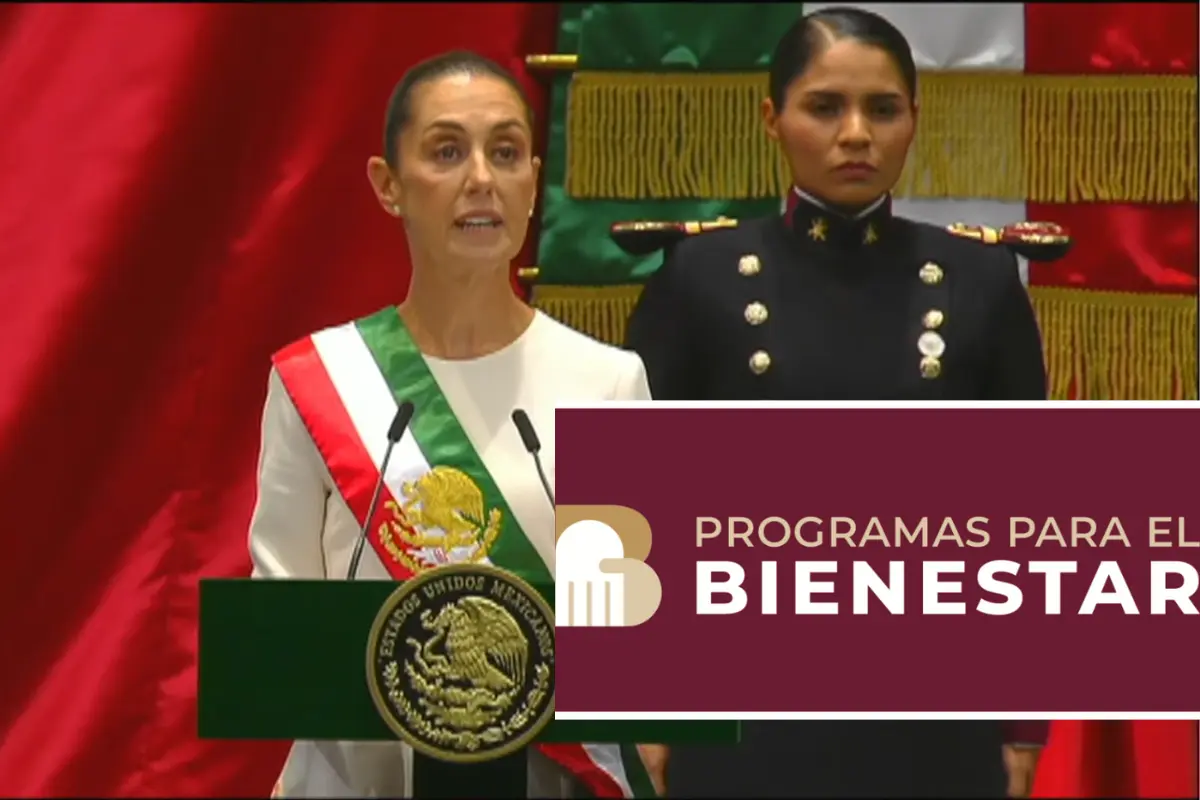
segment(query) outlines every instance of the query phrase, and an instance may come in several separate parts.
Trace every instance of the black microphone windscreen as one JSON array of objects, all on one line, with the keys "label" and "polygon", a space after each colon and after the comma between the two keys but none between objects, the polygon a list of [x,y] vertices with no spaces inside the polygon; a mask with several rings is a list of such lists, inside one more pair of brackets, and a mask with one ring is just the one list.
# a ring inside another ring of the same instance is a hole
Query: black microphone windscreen
[{"label": "black microphone windscreen", "polygon": [[517,428],[523,443],[528,452],[537,454],[540,450],[540,442],[529,418],[525,411],[521,409],[515,409],[512,413],[511,418]]},{"label": "black microphone windscreen", "polygon": [[399,441],[403,436],[405,430],[408,426],[414,411],[413,403],[409,401],[405,401],[400,404],[396,414],[388,430],[388,440],[394,443]]}]

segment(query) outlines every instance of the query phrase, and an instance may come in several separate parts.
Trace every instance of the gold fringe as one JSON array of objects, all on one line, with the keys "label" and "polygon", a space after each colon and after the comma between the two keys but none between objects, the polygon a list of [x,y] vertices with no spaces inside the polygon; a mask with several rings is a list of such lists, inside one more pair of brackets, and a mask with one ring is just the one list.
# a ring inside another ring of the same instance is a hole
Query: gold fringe
[{"label": "gold fringe", "polygon": [[1049,374],[1051,398],[1108,400],[1197,400],[1197,296],[1109,292],[1043,287],[1033,287],[1031,293],[1043,335]]},{"label": "gold fringe", "polygon": [[[1186,202],[1198,199],[1196,76],[1051,76],[1001,72],[931,71],[920,75],[918,133],[896,195],[926,198],[950,197],[1042,202]],[[728,199],[782,197],[791,179],[777,147],[762,130],[760,103],[768,91],[765,73],[638,73],[581,71],[572,75],[567,124],[567,192],[574,197],[634,200],[689,198]]]},{"label": "gold fringe", "polygon": [[[1123,293],[1042,287],[1032,287],[1031,293],[1043,334],[1049,373],[1050,396],[1054,399],[1137,400],[1197,400],[1197,298],[1190,296]],[[640,284],[597,287],[534,286],[532,304],[563,323],[608,344],[622,346],[626,333],[626,322],[642,289]]]},{"label": "gold fringe", "polygon": [[782,197],[788,174],[775,146],[762,131],[760,105],[768,87],[763,73],[665,73],[577,72],[573,76],[568,100],[566,190],[572,196],[636,200],[668,198],[734,198]]},{"label": "gold fringe", "polygon": [[640,284],[592,287],[582,286],[534,286],[531,291],[531,305],[572,328],[608,344],[623,346],[626,334],[626,323],[633,310],[642,288]]}]

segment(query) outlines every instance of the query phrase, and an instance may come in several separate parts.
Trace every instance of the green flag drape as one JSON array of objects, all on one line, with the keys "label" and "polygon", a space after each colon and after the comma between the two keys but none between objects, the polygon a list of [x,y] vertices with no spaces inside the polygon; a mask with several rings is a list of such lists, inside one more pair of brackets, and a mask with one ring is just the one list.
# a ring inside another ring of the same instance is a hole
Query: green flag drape
[{"label": "green flag drape", "polygon": [[[539,275],[532,293],[535,305],[568,324],[605,341],[620,343],[641,283],[661,264],[661,255],[637,257],[624,253],[608,236],[612,223],[633,220],[689,221],[762,216],[778,210],[782,191],[744,160],[743,151],[758,159],[778,159],[761,130],[758,108],[765,93],[765,68],[779,33],[803,13],[799,4],[733,3],[688,6],[648,3],[561,3],[558,53],[578,55],[577,70],[552,76],[549,137],[544,169],[543,214],[538,255]],[[604,190],[606,184],[623,186],[621,191]]]},{"label": "green flag drape", "polygon": [[667,3],[604,3],[591,5],[579,37],[579,66],[572,82],[567,119],[568,191],[575,197],[630,199],[645,198],[780,198],[787,183],[786,169],[774,144],[763,133],[760,108],[767,91],[767,67],[779,36],[802,15],[802,6],[792,3],[719,3],[684,7]]},{"label": "green flag drape", "polygon": [[[760,105],[767,92],[767,65],[777,37],[804,12],[798,3],[718,3],[683,7],[673,3],[570,3],[576,19],[565,51],[579,55],[558,121],[564,125],[565,189],[572,198],[594,200],[773,199],[786,192],[789,175],[778,150],[763,133]],[[923,69],[920,79],[921,124],[895,194],[900,197],[1057,203],[1098,200],[1163,203],[1195,198],[1194,152],[1182,144],[1195,126],[1196,78],[1182,75],[1083,75],[955,68]],[[1164,135],[1181,146],[1163,148],[1159,137],[1132,133],[1114,142],[1115,121],[1144,119],[1149,112]],[[1154,163],[1160,179],[1148,179],[1145,170],[1124,170],[1121,164]]]}]

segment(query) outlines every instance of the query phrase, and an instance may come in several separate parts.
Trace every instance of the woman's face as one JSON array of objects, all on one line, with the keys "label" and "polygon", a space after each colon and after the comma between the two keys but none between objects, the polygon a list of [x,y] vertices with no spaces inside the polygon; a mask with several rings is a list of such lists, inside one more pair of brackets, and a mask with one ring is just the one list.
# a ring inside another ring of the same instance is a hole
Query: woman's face
[{"label": "woman's face", "polygon": [[776,109],[770,99],[763,102],[764,118],[769,135],[782,146],[796,186],[827,201],[851,208],[867,205],[890,190],[899,179],[915,129],[915,106],[898,68],[885,50],[849,39],[832,40],[823,52],[814,58],[805,72],[788,85],[783,108]]},{"label": "woman's face", "polygon": [[400,134],[396,170],[375,184],[384,207],[398,206],[412,248],[438,267],[472,270],[506,269],[523,246],[536,196],[539,160],[532,156],[532,136],[523,99],[504,81],[491,75],[450,74],[421,85],[413,93],[410,122]]}]

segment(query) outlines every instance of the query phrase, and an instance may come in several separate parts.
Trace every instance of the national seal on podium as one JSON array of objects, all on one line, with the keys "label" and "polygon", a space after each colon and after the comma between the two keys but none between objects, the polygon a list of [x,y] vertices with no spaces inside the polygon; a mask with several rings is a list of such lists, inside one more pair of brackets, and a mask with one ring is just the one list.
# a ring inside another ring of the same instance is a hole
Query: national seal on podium
[{"label": "national seal on podium", "polygon": [[533,742],[553,717],[555,647],[553,610],[542,596],[521,577],[486,563],[456,563],[432,568],[403,583],[383,602],[369,633],[366,662],[368,687],[378,713],[389,728],[416,751],[435,760],[454,763],[478,763],[506,757]]}]

